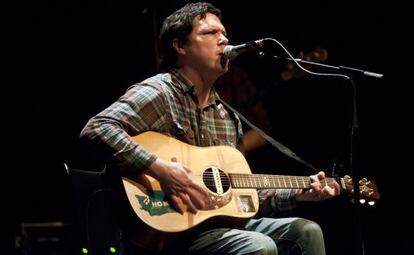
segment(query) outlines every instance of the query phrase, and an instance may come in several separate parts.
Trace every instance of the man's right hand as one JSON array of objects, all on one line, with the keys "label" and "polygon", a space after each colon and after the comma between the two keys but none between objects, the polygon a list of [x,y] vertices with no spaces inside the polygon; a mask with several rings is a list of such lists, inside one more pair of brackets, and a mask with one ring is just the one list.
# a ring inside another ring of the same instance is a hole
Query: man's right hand
[{"label": "man's right hand", "polygon": [[191,170],[187,167],[179,163],[166,161],[158,158],[158,159],[150,165],[148,174],[155,178],[160,182],[161,188],[163,191],[169,198],[172,204],[177,211],[182,214],[184,213],[184,209],[180,205],[180,201],[186,206],[188,211],[195,214],[199,210],[205,208],[209,201],[209,196],[206,190],[191,179],[190,176]]}]

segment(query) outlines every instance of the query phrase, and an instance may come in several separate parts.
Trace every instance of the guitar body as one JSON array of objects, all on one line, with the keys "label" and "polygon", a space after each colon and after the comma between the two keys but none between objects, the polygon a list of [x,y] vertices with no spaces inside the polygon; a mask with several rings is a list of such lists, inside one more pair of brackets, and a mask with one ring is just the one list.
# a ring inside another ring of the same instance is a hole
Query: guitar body
[{"label": "guitar body", "polygon": [[199,211],[195,214],[186,212],[180,214],[169,204],[157,180],[147,175],[143,174],[137,179],[122,177],[122,181],[129,203],[137,217],[148,227],[141,227],[147,243],[155,242],[150,247],[161,245],[159,238],[149,238],[149,233],[159,237],[169,237],[175,234],[187,232],[204,222],[217,227],[223,227],[223,225],[216,225],[213,221],[225,221],[233,226],[238,221],[243,224],[243,219],[251,218],[257,213],[259,206],[259,201],[256,189],[252,188],[234,189],[226,178],[228,173],[252,174],[246,160],[238,150],[229,146],[197,147],[182,142],[170,137],[154,132],[147,132],[132,138],[142,147],[164,160],[179,162],[189,167],[192,171],[190,177],[200,185],[208,189],[212,203],[208,208]]}]

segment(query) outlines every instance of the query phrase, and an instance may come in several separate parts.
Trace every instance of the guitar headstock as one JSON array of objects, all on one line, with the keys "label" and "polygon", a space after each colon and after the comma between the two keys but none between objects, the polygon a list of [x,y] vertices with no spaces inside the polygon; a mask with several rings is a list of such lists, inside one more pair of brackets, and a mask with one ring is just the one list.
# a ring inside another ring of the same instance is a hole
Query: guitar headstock
[{"label": "guitar headstock", "polygon": [[[359,195],[361,204],[365,204],[367,201],[369,205],[374,205],[376,202],[380,200],[380,195],[378,191],[377,185],[372,181],[365,179],[367,178],[362,178],[359,182],[359,187],[360,193]],[[347,175],[345,175],[340,181],[342,188],[348,192],[353,196],[354,192],[353,181],[351,177]]]}]

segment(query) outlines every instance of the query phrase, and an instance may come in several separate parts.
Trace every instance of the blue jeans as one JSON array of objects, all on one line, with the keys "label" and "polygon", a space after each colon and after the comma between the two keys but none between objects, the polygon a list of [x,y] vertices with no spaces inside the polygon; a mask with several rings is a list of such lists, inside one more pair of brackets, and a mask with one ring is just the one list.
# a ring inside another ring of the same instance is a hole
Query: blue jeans
[{"label": "blue jeans", "polygon": [[325,249],[322,231],[318,224],[312,221],[301,218],[282,218],[278,219],[270,218],[263,218],[250,220],[242,230],[237,229],[223,228],[214,229],[200,234],[192,244],[190,244],[188,251],[191,254],[224,254],[229,255],[238,254],[275,255],[291,255],[295,254],[308,255],[325,255]]}]

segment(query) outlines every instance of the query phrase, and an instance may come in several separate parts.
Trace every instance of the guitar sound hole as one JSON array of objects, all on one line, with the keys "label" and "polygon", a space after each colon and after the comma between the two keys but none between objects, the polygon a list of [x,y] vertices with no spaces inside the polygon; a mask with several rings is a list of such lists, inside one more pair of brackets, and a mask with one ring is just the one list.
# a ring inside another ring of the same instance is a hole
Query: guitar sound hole
[{"label": "guitar sound hole", "polygon": [[225,193],[229,190],[230,186],[230,182],[229,178],[222,170],[215,168],[209,168],[204,171],[203,176],[203,181],[207,188],[211,191],[217,194],[221,194]]}]

